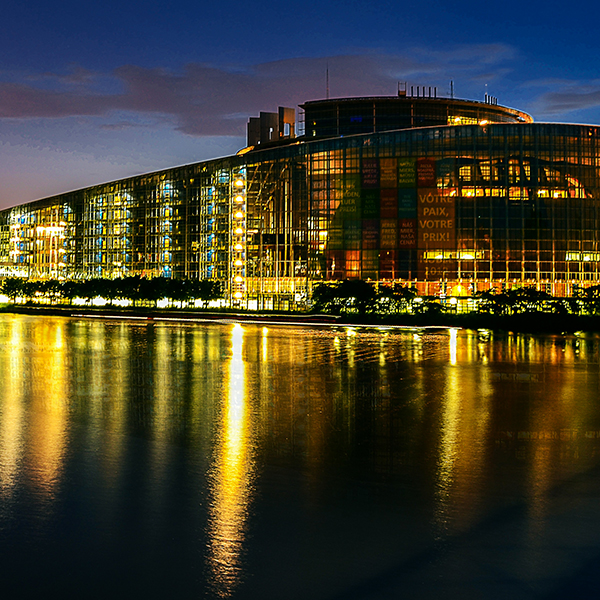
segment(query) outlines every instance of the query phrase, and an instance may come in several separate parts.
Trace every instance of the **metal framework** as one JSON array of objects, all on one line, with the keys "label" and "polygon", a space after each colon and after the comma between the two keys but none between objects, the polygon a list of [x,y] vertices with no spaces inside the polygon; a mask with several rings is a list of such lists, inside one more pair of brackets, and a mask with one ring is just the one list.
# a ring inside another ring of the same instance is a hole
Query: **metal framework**
[{"label": "metal framework", "polygon": [[26,204],[0,212],[0,275],[39,278],[118,277],[132,275],[211,279],[226,282],[227,305],[253,309],[296,309],[307,306],[314,286],[322,281],[358,278],[381,282],[402,282],[415,286],[424,294],[468,295],[482,289],[534,285],[558,295],[570,295],[574,287],[600,283],[600,129],[591,126],[521,123],[480,123],[471,125],[447,125],[313,140],[302,138],[232,156],[126,179]]}]

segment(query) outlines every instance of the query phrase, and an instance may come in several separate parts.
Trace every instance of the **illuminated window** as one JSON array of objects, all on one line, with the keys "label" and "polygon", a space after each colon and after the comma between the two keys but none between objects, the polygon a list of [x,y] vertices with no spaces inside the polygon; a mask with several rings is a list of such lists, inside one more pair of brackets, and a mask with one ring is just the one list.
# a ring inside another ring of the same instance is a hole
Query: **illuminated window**
[{"label": "illuminated window", "polygon": [[459,167],[459,179],[461,182],[472,181],[473,177],[472,176],[472,165],[464,165]]},{"label": "illuminated window", "polygon": [[508,165],[508,173],[509,183],[519,183],[520,181],[521,170],[520,168],[519,161],[515,159],[510,159]]},{"label": "illuminated window", "polygon": [[600,260],[600,253],[570,252],[566,252],[566,261],[599,262]]},{"label": "illuminated window", "polygon": [[478,124],[478,120],[476,118],[461,116],[456,116],[448,115],[448,125],[469,125]]},{"label": "illuminated window", "polygon": [[480,169],[482,176],[483,179],[489,181],[490,179],[491,170],[491,166],[489,162],[488,161],[484,161],[480,163]]},{"label": "illuminated window", "polygon": [[467,260],[484,259],[484,251],[466,250],[455,251],[443,250],[432,250],[424,252],[424,259],[429,260]]},{"label": "illuminated window", "polygon": [[527,190],[525,188],[515,187],[509,187],[509,199],[513,201],[521,201],[528,200]]}]

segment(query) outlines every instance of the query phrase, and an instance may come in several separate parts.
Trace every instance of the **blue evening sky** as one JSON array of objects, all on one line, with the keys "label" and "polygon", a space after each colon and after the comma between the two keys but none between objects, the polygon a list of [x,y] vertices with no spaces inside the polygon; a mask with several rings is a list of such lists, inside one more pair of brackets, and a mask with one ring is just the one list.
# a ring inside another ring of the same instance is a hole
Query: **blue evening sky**
[{"label": "blue evening sky", "polygon": [[485,1],[421,2],[310,0],[294,3],[227,0],[208,2],[105,0],[97,3],[3,0],[0,47],[0,208],[130,175],[230,154],[244,145],[245,124],[249,116],[325,96],[325,71],[329,65],[331,96],[395,94],[398,80],[413,85],[438,86],[438,95],[448,94],[452,78],[456,97],[482,100],[485,92],[497,96],[501,104],[525,110],[539,121],[600,123],[600,77],[597,66],[600,53],[600,38],[595,31],[600,9],[596,2]]}]

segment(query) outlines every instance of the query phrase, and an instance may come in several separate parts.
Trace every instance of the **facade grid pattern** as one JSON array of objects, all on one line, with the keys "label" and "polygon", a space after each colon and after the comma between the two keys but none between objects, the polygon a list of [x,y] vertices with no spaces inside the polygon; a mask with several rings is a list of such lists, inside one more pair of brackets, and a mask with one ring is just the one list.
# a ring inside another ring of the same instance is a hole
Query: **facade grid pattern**
[{"label": "facade grid pattern", "polygon": [[402,282],[428,294],[469,295],[478,290],[533,285],[560,296],[572,294],[574,287],[600,283],[600,178],[599,129],[592,126],[533,123],[480,123],[471,125],[445,125],[312,140],[308,138],[253,150],[236,156],[184,166],[85,189],[0,211],[0,275],[39,278],[119,277],[132,275],[211,279],[226,282],[226,301],[228,305],[261,309],[291,309],[306,306],[314,286],[322,281],[360,278],[380,282]]}]

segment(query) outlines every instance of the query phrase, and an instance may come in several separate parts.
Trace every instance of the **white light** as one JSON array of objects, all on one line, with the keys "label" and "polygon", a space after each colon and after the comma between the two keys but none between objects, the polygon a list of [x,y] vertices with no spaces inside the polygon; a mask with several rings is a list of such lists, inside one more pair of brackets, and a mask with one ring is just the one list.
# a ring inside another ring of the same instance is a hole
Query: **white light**
[{"label": "white light", "polygon": [[117,300],[113,300],[113,304],[124,307],[131,306],[132,302],[131,300],[127,299],[115,299]]}]

